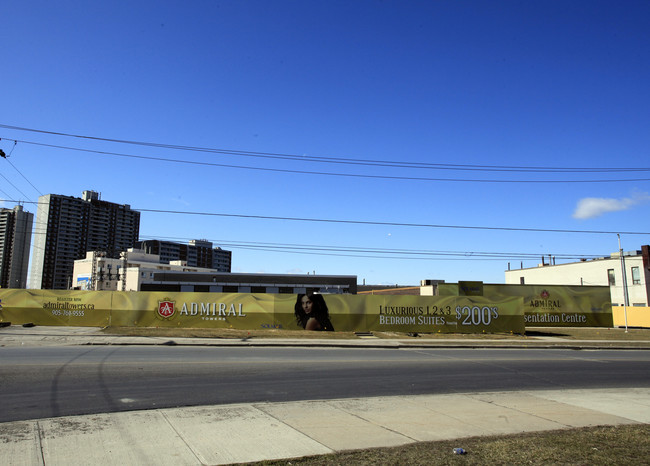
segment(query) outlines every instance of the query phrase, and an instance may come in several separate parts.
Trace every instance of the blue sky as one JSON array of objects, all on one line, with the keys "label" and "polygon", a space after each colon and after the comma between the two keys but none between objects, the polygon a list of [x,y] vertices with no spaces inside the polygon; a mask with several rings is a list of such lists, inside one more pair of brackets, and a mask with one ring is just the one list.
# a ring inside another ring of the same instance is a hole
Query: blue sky
[{"label": "blue sky", "polygon": [[[10,2],[3,3],[0,147],[10,157],[0,162],[0,205],[11,207],[20,199],[31,212],[40,192],[79,196],[86,188],[100,192],[103,199],[142,209],[141,238],[206,239],[233,251],[233,272],[355,274],[361,283],[415,285],[422,279],[503,281],[506,267],[537,266],[544,254],[558,257],[602,256],[618,250],[617,231],[627,251],[650,243],[650,85],[650,3],[602,1],[242,1]],[[106,139],[219,149],[207,152],[110,142]],[[487,167],[536,167],[534,171],[486,171]],[[96,137],[92,139],[50,134],[46,132]],[[499,253],[488,259],[480,253]]]}]

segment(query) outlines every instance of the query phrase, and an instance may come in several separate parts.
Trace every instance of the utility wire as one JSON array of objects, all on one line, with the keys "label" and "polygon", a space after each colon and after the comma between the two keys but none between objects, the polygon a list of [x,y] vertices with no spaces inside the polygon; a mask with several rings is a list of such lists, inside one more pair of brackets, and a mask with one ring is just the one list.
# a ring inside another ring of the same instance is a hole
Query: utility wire
[{"label": "utility wire", "polygon": [[[528,253],[512,253],[506,252],[502,253],[471,251],[442,251],[372,248],[347,246],[310,245],[274,243],[244,242],[225,240],[206,240],[221,247],[228,247],[232,249],[250,250],[281,253],[311,255],[345,257],[356,257],[397,260],[404,260],[491,261],[518,260],[532,260],[550,256],[559,260],[584,260],[595,259],[603,255],[550,254]],[[194,238],[168,237],[142,235],[140,241],[147,241],[142,238],[149,238],[153,240],[186,240]],[[35,228],[32,234],[33,237],[46,235],[48,231]],[[35,249],[44,250],[33,243],[31,247]]]},{"label": "utility wire", "polygon": [[6,177],[1,173],[0,172],[0,177],[1,177],[10,185],[17,191],[27,199],[29,199],[30,198],[17,187]]},{"label": "utility wire", "polygon": [[428,224],[387,222],[331,219],[285,217],[218,213],[162,210],[158,209],[133,209],[143,212],[149,212],[175,214],[242,218],[289,221],[333,223],[341,224],[373,225],[429,228],[465,229],[478,230],[503,231],[541,232],[552,233],[571,233],[594,234],[609,234],[646,235],[650,234],[650,232],[633,232],[613,231],[556,229],[526,228],[508,227],[467,226],[459,225]]},{"label": "utility wire", "polygon": [[[494,259],[539,259],[543,254],[535,253],[502,252],[464,251],[448,251],[426,250],[398,249],[376,248],[349,246],[315,245],[310,244],[247,242],[224,240],[209,240],[211,243],[233,248],[291,251],[298,252],[306,251],[323,252],[342,252],[376,254],[395,254],[409,256],[427,256],[421,258],[434,257],[458,257],[468,259],[479,259],[483,258]],[[557,259],[565,260],[570,259],[593,259],[601,256],[595,255],[555,254],[544,254],[543,257],[551,256]],[[162,237],[150,237],[158,240]],[[174,238],[178,240],[187,238]]]},{"label": "utility wire", "polygon": [[480,260],[485,261],[503,261],[505,258],[473,257],[440,257],[436,256],[432,257],[408,256],[376,255],[368,253],[353,253],[355,252],[345,253],[328,252],[320,251],[303,251],[291,250],[279,251],[276,249],[260,247],[248,247],[240,246],[239,249],[243,249],[270,252],[280,252],[290,254],[315,255],[320,256],[351,257],[379,259],[412,260],[440,261],[438,260],[453,261],[476,261]]},{"label": "utility wire", "polygon": [[515,180],[497,179],[474,179],[452,178],[438,178],[380,175],[325,172],[248,166],[184,160],[150,156],[146,156],[88,149],[34,142],[23,140],[14,140],[22,143],[59,149],[71,150],[97,154],[156,161],[194,165],[251,170],[270,172],[330,176],[373,179],[386,179],[408,181],[463,182],[486,183],[555,183],[609,183],[650,181],[650,178],[606,179],[584,180],[537,180],[519,179]]},{"label": "utility wire", "polygon": [[14,169],[17,172],[21,175],[23,179],[29,183],[35,191],[39,193],[39,195],[43,195],[43,194],[39,189],[35,187],[33,183],[28,179],[25,176],[9,159],[9,158],[14,151],[16,147],[17,143],[18,142],[14,140],[14,145],[12,148],[10,152],[5,159]]},{"label": "utility wire", "polygon": [[1,193],[8,197],[12,197],[4,191],[5,190],[0,189],[0,193]]},{"label": "utility wire", "polygon": [[632,167],[628,168],[616,167],[605,167],[601,168],[587,167],[560,167],[516,166],[461,164],[414,162],[360,159],[301,155],[237,150],[157,143],[118,139],[88,136],[59,132],[48,131],[1,124],[0,128],[67,137],[87,140],[169,149],[254,157],[285,159],[299,161],[308,161],[326,163],[336,163],[390,167],[426,169],[474,170],[483,171],[503,171],[546,172],[616,172],[639,171],[650,171],[650,167]]},{"label": "utility wire", "polygon": [[[223,217],[252,219],[327,223],[384,226],[412,227],[423,228],[450,229],[460,229],[490,231],[534,232],[553,233],[600,234],[607,234],[614,235],[618,234],[633,235],[649,235],[650,232],[618,231],[562,229],[527,228],[515,227],[500,227],[457,225],[430,224],[370,221],[331,219],[305,218],[274,216],[251,215],[192,211],[180,211],[157,209],[135,208],[131,209],[141,212],[147,212],[167,214]],[[0,199],[0,201],[9,202],[20,202],[12,199]],[[40,203],[31,201],[24,203],[36,204]]]}]

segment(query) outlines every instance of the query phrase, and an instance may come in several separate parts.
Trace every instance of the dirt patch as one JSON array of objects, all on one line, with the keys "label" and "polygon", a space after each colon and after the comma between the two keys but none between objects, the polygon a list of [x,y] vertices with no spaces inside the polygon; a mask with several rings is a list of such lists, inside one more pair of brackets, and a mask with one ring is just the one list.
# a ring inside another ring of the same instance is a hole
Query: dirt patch
[{"label": "dirt patch", "polygon": [[[498,340],[533,341],[551,337],[567,340],[600,340],[623,341],[650,341],[650,329],[629,329],[627,333],[621,328],[547,328],[528,329],[525,335],[506,333],[465,334],[455,333],[413,333],[389,332],[372,332],[373,337],[381,339],[433,340],[459,339],[482,340]],[[102,330],[105,334],[118,335],[158,337],[231,339],[243,340],[250,339],[326,339],[341,340],[360,339],[369,335],[358,335],[353,332],[315,332],[299,330],[265,329],[256,330],[185,328],[129,327],[108,327]]]},{"label": "dirt patch", "polygon": [[0,443],[15,443],[23,441],[34,440],[35,438],[35,431],[33,423],[27,422],[12,422],[10,423],[6,423],[0,424]]}]

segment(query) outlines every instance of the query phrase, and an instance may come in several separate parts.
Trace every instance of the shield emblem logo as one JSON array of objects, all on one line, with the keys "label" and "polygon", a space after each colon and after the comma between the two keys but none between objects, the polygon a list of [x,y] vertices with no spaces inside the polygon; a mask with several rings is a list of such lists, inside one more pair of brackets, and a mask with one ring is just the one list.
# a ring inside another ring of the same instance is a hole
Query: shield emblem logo
[{"label": "shield emblem logo", "polygon": [[157,312],[158,316],[164,319],[168,319],[172,318],[175,312],[175,306],[174,308],[175,302],[173,301],[166,300],[164,301],[159,301]]}]

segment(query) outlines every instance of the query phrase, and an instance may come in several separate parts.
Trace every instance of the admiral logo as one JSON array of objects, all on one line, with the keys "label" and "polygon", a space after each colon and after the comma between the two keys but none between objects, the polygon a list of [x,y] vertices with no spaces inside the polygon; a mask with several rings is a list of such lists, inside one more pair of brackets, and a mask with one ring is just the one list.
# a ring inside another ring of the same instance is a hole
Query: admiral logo
[{"label": "admiral logo", "polygon": [[540,299],[532,299],[529,304],[531,308],[539,308],[549,310],[557,310],[561,308],[561,304],[559,300],[555,299],[550,299],[550,292],[546,290],[542,290],[540,294]]},{"label": "admiral logo", "polygon": [[173,318],[175,314],[175,301],[172,301],[166,297],[163,301],[159,301],[158,306],[156,313],[156,316],[164,320],[169,320]]}]

